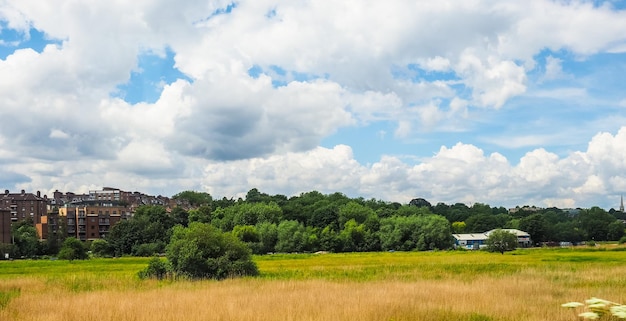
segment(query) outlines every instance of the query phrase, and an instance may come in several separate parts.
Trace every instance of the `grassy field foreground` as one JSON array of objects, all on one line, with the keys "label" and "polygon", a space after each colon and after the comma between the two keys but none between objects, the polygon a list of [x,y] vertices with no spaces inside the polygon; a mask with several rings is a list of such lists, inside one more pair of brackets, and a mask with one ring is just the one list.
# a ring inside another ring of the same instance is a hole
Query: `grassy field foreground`
[{"label": "grassy field foreground", "polygon": [[592,296],[626,303],[626,252],[626,248],[578,249],[541,249],[521,250],[503,255],[480,252],[414,252],[302,255],[269,255],[255,258],[262,273],[260,277],[220,281],[140,281],[135,273],[145,267],[148,258],[96,259],[85,261],[0,261],[0,320],[231,320],[523,320],[576,320],[576,313],[560,307],[561,303],[576,300],[581,301]]}]

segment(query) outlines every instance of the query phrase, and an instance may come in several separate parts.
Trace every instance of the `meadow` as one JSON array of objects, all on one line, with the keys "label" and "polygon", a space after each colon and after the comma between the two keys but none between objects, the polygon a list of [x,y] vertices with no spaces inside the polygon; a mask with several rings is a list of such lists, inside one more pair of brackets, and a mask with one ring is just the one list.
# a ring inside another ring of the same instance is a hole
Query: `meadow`
[{"label": "meadow", "polygon": [[326,254],[277,254],[254,257],[261,273],[260,277],[211,281],[139,280],[136,274],[147,265],[148,258],[93,259],[85,261],[31,260],[0,261],[0,320],[112,320],[326,320],[465,320],[470,321],[493,320],[577,320],[576,312],[561,307],[561,303],[584,300],[593,296],[622,303],[626,302],[626,247],[559,249],[526,249],[502,254],[457,251]]}]

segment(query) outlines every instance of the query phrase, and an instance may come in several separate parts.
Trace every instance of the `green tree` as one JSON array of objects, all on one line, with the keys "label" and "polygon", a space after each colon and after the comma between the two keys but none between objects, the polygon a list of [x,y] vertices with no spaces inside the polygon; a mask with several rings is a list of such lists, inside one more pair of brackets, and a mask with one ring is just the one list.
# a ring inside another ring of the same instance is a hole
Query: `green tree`
[{"label": "green tree", "polygon": [[197,207],[203,205],[211,205],[213,200],[210,194],[204,192],[188,191],[183,191],[173,196],[172,198],[183,203],[187,202],[190,206]]},{"label": "green tree", "polygon": [[608,226],[617,219],[598,207],[593,207],[587,210],[582,210],[578,216],[579,226],[586,234],[586,240],[603,241],[608,240]]},{"label": "green tree", "polygon": [[607,236],[608,240],[615,241],[621,239],[623,235],[624,237],[625,231],[625,225],[621,221],[617,220],[608,225],[608,231]]},{"label": "green tree", "polygon": [[379,233],[380,237],[381,246],[383,250],[398,250],[403,251],[420,250],[446,249],[451,247],[453,242],[450,228],[450,224],[444,217],[437,215],[432,214],[428,215],[396,216],[382,219]]},{"label": "green tree", "polygon": [[64,241],[57,258],[64,260],[84,260],[89,258],[85,244],[79,240],[73,237],[67,237]]},{"label": "green tree", "polygon": [[492,252],[499,252],[503,255],[505,251],[512,251],[517,247],[518,243],[517,237],[516,235],[505,230],[497,229],[489,234],[486,243],[488,250]]},{"label": "green tree", "polygon": [[204,204],[206,205],[202,205],[198,208],[189,210],[188,215],[188,222],[192,222],[211,223],[212,221],[212,207],[209,205]]},{"label": "green tree", "polygon": [[143,279],[150,278],[154,278],[160,280],[165,278],[168,274],[171,268],[166,262],[158,257],[153,257],[149,262],[148,266],[143,270],[138,273],[139,278]]},{"label": "green tree", "polygon": [[267,222],[263,222],[258,224],[256,228],[259,235],[259,239],[260,243],[259,247],[256,251],[256,254],[264,254],[276,251],[275,248],[278,238],[278,229],[276,224]]},{"label": "green tree", "polygon": [[464,222],[453,222],[451,226],[452,227],[452,231],[457,234],[464,233],[466,228],[466,223]]},{"label": "green tree", "polygon": [[278,229],[277,242],[275,248],[277,252],[289,253],[292,252],[302,252],[306,250],[308,235],[305,228],[302,224],[297,221],[293,220],[283,221],[278,225]]},{"label": "green tree", "polygon": [[18,256],[22,257],[31,257],[35,256],[40,252],[40,248],[39,237],[36,229],[33,225],[31,218],[24,220],[20,221],[12,225],[12,232],[14,244]]},{"label": "green tree", "polygon": [[528,233],[531,239],[534,244],[539,244],[542,242],[547,241],[546,237],[547,227],[547,223],[544,218],[542,214],[537,213],[521,218],[519,224],[520,229]]},{"label": "green tree", "polygon": [[101,239],[97,239],[92,242],[90,248],[93,255],[97,257],[105,257],[114,255],[114,250],[112,246],[110,245],[108,241]]},{"label": "green tree", "polygon": [[245,276],[258,274],[258,269],[251,256],[250,249],[231,233],[222,232],[209,224],[193,222],[188,227],[174,226],[170,242],[167,246],[166,253],[168,259],[172,266],[172,270],[176,275],[188,277],[194,279],[223,279],[229,277]]}]

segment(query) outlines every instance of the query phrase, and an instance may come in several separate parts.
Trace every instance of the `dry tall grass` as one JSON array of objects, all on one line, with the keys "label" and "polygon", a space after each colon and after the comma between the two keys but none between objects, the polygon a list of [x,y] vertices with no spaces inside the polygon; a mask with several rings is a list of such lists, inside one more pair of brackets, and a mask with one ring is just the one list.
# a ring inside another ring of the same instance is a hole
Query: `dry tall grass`
[{"label": "dry tall grass", "polygon": [[[288,278],[282,279],[256,278],[221,281],[177,282],[138,281],[131,276],[108,279],[92,275],[67,275],[57,280],[38,276],[2,279],[0,290],[21,288],[20,295],[12,300],[0,313],[0,320],[92,321],[149,320],[363,320],[530,320],[576,320],[575,314],[561,307],[561,303],[596,296],[620,302],[626,302],[626,265],[589,263],[523,264],[513,273],[492,273],[472,275],[472,260],[481,256],[466,256],[465,271],[459,276],[457,271],[431,277],[437,269],[437,257],[430,257],[432,272],[420,265],[423,258],[417,259],[415,270],[403,270],[400,276],[389,275],[364,281],[347,278]],[[317,271],[325,267],[314,261],[308,268]],[[483,258],[500,260],[500,256],[490,255]],[[343,269],[351,269],[349,259]],[[274,261],[266,267],[277,266]],[[355,269],[362,269],[357,263]],[[299,265],[303,270],[306,265]]]}]

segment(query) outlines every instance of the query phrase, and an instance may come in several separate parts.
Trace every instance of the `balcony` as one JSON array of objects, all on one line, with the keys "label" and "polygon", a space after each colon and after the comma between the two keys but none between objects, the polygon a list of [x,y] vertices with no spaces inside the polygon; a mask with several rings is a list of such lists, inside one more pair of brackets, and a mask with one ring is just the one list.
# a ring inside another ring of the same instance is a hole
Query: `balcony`
[{"label": "balcony", "polygon": [[76,229],[72,228],[68,228],[67,232],[70,234],[74,234],[76,233]]},{"label": "balcony", "polygon": [[99,225],[110,225],[110,223],[109,219],[100,219],[99,221]]}]

